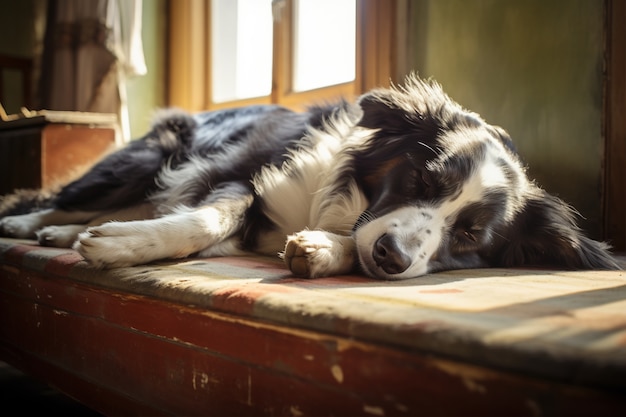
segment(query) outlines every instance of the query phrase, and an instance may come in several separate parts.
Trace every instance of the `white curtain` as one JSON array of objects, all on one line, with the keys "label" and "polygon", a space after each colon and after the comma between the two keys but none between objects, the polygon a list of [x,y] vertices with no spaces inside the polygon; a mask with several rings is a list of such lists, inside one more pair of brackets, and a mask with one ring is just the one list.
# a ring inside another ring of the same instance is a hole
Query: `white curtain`
[{"label": "white curtain", "polygon": [[47,98],[42,104],[49,110],[58,110],[113,113],[118,115],[121,131],[122,140],[128,140],[129,136],[128,114],[126,105],[125,82],[128,77],[146,74],[147,70],[144,59],[141,35],[141,18],[142,0],[51,0],[48,5],[54,9],[49,11],[48,25],[52,25],[46,32],[46,37],[53,37],[46,43],[49,50],[41,74],[42,78],[49,78],[41,85],[49,91],[42,95]]}]

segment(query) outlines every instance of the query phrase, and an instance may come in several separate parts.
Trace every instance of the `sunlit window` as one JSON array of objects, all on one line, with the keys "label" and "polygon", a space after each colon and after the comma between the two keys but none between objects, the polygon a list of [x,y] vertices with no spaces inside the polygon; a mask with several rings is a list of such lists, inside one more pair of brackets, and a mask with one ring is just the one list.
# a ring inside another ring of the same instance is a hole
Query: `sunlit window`
[{"label": "sunlit window", "polygon": [[296,110],[302,110],[312,103],[335,101],[341,98],[352,100],[368,89],[388,85],[396,71],[396,51],[404,49],[404,38],[395,36],[396,20],[404,21],[404,17],[398,13],[398,7],[408,11],[408,2],[377,0],[177,0],[168,2],[169,51],[168,56],[168,104],[194,111],[201,111],[262,104],[276,104]]},{"label": "sunlit window", "polygon": [[293,91],[304,91],[353,81],[355,77],[356,21],[356,7],[355,0],[295,0],[293,14],[294,30],[293,55]]},{"label": "sunlit window", "polygon": [[273,25],[271,0],[212,0],[211,5],[212,90],[213,102],[218,103],[241,99],[265,96],[271,94],[272,72],[272,37]]},{"label": "sunlit window", "polygon": [[[273,24],[272,7],[285,8],[285,1],[259,0],[211,0],[211,102],[216,103],[270,96],[272,92],[273,62]],[[291,65],[288,72],[291,83],[286,90],[293,93],[308,91],[354,81],[355,77],[356,23],[356,0],[292,0],[285,21],[291,21],[291,30],[283,41],[289,46]]]}]

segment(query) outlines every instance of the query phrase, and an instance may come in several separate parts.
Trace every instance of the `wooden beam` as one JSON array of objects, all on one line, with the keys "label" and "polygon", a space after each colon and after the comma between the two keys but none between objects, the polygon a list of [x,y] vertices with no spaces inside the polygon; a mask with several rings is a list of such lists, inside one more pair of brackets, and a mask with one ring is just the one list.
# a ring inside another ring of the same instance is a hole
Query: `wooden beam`
[{"label": "wooden beam", "polygon": [[169,71],[168,94],[169,105],[183,108],[190,111],[199,111],[207,108],[206,93],[209,89],[208,82],[209,78],[208,73],[207,51],[209,50],[209,39],[206,21],[209,12],[210,4],[204,0],[177,0],[169,3],[170,24],[169,33],[169,60],[168,67]]},{"label": "wooden beam", "polygon": [[626,116],[626,61],[626,6],[626,2],[618,0],[607,0],[605,10],[606,27],[605,31],[606,47],[606,71],[604,91],[605,100],[604,117],[605,153],[603,206],[604,218],[604,238],[608,240],[617,251],[626,251],[626,200],[624,196],[626,181]]},{"label": "wooden beam", "polygon": [[396,72],[396,51],[394,46],[396,37],[396,16],[397,2],[393,0],[386,1],[374,0],[361,0],[357,2],[358,7],[357,34],[357,82],[362,92],[378,87],[388,87]]}]

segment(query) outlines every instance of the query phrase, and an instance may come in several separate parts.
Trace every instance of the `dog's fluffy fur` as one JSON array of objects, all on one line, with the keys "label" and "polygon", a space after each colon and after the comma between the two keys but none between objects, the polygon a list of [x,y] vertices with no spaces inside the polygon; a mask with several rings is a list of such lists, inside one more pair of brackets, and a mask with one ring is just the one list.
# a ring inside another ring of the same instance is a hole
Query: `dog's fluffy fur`
[{"label": "dog's fluffy fur", "polygon": [[576,225],[576,211],[529,180],[507,134],[451,101],[438,84],[410,76],[403,87],[375,90],[361,97],[358,103],[314,108],[299,114],[277,106],[258,106],[191,115],[173,109],[160,114],[148,135],[107,156],[86,174],[62,188],[45,208],[27,214],[6,216],[20,204],[8,204],[17,198],[6,198],[0,229],[2,235],[38,239],[41,245],[75,248],[92,266],[108,268],[142,264],[158,259],[231,255],[251,251],[267,254],[281,253],[294,275],[316,277],[360,271],[378,279],[405,279],[440,270],[485,267],[546,266],[571,269],[618,269],[605,244],[586,238]]}]

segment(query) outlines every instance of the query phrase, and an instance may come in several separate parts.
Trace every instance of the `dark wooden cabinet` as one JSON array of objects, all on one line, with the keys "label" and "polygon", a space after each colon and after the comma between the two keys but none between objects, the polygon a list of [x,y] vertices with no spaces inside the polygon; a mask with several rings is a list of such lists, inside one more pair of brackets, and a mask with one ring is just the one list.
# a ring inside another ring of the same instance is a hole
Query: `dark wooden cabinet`
[{"label": "dark wooden cabinet", "polygon": [[0,195],[7,194],[18,188],[33,188],[50,187],[73,177],[102,157],[115,143],[114,115],[102,114],[90,114],[67,112],[48,112],[39,116],[0,123]]}]

